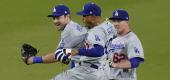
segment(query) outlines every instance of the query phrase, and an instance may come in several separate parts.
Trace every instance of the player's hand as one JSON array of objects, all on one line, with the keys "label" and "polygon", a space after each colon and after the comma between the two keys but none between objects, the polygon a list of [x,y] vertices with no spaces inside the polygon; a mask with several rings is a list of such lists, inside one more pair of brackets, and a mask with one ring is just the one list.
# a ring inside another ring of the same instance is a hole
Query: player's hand
[{"label": "player's hand", "polygon": [[36,55],[38,51],[36,51],[38,50],[31,45],[29,44],[23,44],[21,48],[21,53],[22,59],[25,63],[25,64],[29,65],[28,60],[29,58]]},{"label": "player's hand", "polygon": [[112,68],[116,68],[116,64],[114,63],[112,63],[111,66]]},{"label": "player's hand", "polygon": [[74,56],[78,54],[79,53],[78,50],[74,49],[66,49],[65,48],[64,53],[69,54],[72,56]]}]

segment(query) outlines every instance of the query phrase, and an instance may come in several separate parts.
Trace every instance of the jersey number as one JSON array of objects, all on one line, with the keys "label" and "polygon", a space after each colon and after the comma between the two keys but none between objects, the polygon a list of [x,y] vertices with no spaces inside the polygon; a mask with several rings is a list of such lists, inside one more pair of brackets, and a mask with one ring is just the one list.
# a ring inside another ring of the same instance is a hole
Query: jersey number
[{"label": "jersey number", "polygon": [[121,62],[119,61],[123,60],[127,59],[126,55],[122,54],[114,53],[113,58],[113,62],[116,63]]}]

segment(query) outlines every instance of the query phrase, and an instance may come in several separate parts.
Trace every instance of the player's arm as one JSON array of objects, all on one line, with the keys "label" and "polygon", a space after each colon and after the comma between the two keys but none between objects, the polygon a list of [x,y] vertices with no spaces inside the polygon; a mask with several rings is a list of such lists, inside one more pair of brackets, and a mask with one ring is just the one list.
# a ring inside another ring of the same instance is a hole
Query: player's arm
[{"label": "player's arm", "polygon": [[28,64],[39,63],[52,63],[57,61],[55,58],[55,53],[49,53],[43,56],[39,56],[31,57],[28,59]]},{"label": "player's arm", "polygon": [[97,44],[95,44],[93,48],[86,48],[72,49],[66,49],[66,54],[71,54],[72,56],[77,55],[85,56],[92,57],[102,57],[100,56],[104,55],[104,47]]},{"label": "player's arm", "polygon": [[95,44],[93,48],[82,48],[78,49],[78,55],[86,56],[91,57],[100,57],[104,55],[104,47],[100,45],[96,44]]},{"label": "player's arm", "polygon": [[141,44],[139,40],[137,39],[132,39],[131,37],[131,41],[130,39],[127,45],[127,50],[128,58],[130,59],[122,60],[121,61],[117,63],[114,63],[110,66],[117,68],[137,68],[140,64],[140,63],[144,61],[143,54],[143,49]]},{"label": "player's arm", "polygon": [[56,52],[45,54],[47,55],[41,56],[37,56],[28,58],[27,63],[30,64],[43,63],[53,63],[57,61],[59,61],[65,64],[68,64],[70,59],[69,60],[69,55],[66,55],[63,51],[63,49],[57,49]]},{"label": "player's arm", "polygon": [[91,33],[91,35],[89,35],[89,38],[92,38],[88,41],[91,41],[91,43],[94,43],[92,48],[80,48],[76,50],[77,49],[72,49],[71,51],[71,55],[78,55],[92,57],[100,57],[104,55],[104,47],[101,45],[104,45],[104,40],[102,39],[105,39],[105,35],[102,31],[100,34]]},{"label": "player's arm", "polygon": [[129,59],[125,60],[121,60],[120,62],[116,63],[111,63],[111,67],[115,68],[126,69],[133,68],[137,68],[140,64],[140,63],[144,61],[142,58],[138,57],[133,57],[135,58],[132,58],[128,60]]}]

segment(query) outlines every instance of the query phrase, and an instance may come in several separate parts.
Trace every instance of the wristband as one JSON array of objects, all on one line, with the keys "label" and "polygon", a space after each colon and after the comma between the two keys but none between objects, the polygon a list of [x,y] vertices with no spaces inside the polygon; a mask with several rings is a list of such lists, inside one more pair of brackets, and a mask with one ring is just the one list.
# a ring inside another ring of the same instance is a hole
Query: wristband
[{"label": "wristband", "polygon": [[33,57],[33,63],[42,63],[43,61],[42,57],[40,56],[38,57]]}]

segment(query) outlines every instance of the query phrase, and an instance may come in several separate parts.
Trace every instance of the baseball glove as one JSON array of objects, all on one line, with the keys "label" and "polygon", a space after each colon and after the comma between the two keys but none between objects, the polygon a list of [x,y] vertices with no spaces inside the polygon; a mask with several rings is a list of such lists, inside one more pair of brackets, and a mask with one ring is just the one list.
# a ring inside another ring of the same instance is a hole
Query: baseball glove
[{"label": "baseball glove", "polygon": [[25,64],[29,65],[27,61],[30,57],[35,56],[36,56],[37,52],[38,52],[37,49],[32,46],[33,45],[27,44],[23,44],[21,47],[21,53],[22,59],[25,63]]}]

